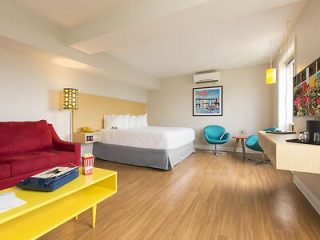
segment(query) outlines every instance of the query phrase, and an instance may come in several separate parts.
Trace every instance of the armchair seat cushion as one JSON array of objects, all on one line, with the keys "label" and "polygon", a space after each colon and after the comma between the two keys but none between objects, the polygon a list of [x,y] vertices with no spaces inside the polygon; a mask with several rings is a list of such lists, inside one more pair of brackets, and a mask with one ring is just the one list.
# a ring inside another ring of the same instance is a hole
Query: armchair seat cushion
[{"label": "armchair seat cushion", "polygon": [[208,142],[212,144],[224,144],[228,142],[228,140],[222,140],[218,139],[220,140],[208,141]]},{"label": "armchair seat cushion", "polygon": [[2,159],[1,162],[4,162],[10,166],[11,170],[11,177],[17,176],[32,172],[39,170],[48,169],[60,165],[67,165],[70,163],[74,163],[73,159],[76,157],[74,152],[59,151],[53,150],[43,151],[31,152],[20,154],[11,155]]},{"label": "armchair seat cushion", "polygon": [[0,162],[0,179],[2,179],[9,178],[11,174],[10,167],[10,165],[8,164],[1,164]]}]

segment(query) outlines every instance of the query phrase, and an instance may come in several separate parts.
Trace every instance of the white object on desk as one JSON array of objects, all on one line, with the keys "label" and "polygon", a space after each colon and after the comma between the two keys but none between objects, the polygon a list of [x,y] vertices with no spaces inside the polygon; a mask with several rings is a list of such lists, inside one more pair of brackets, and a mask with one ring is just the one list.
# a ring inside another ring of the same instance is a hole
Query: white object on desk
[{"label": "white object on desk", "polygon": [[0,196],[0,213],[22,205],[26,203],[27,202],[21,199],[16,197],[14,192],[7,192],[5,193],[1,193]]}]

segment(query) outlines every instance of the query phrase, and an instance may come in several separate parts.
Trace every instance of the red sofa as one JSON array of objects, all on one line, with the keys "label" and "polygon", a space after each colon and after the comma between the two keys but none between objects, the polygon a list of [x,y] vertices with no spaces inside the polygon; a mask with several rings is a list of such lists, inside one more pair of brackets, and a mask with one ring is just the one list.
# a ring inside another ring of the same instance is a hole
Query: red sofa
[{"label": "red sofa", "polygon": [[61,140],[55,131],[52,125],[47,123],[44,119],[40,121],[32,122],[0,122],[0,189],[4,189],[15,185],[20,181],[28,177],[56,166],[65,166],[70,164],[75,165],[80,165],[80,144],[71,143]]}]

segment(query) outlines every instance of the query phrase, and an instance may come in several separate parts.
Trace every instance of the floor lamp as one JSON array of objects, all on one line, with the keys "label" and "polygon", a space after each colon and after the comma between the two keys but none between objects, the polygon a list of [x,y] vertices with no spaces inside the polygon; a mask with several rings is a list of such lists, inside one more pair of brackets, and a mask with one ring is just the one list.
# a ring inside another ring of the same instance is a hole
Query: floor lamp
[{"label": "floor lamp", "polygon": [[64,88],[63,91],[63,109],[68,110],[70,110],[70,141],[72,141],[73,127],[73,110],[77,110],[78,108],[78,90],[73,88]]}]

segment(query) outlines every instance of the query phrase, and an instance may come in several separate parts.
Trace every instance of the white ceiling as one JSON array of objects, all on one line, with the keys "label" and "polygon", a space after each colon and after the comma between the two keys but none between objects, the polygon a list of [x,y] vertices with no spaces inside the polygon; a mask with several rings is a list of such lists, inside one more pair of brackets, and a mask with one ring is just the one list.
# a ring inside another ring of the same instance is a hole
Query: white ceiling
[{"label": "white ceiling", "polygon": [[[68,28],[73,27],[77,25],[82,24],[103,14],[109,14],[110,12],[114,12],[118,9],[123,8],[130,2],[133,0],[51,0],[15,0],[23,5],[31,8],[32,10],[41,15]],[[134,0],[137,2],[140,0]]]},{"label": "white ceiling", "polygon": [[187,74],[205,70],[234,68],[267,63],[270,52],[270,41],[272,41],[275,48],[279,47],[287,28],[286,24],[288,19],[293,25],[301,13],[307,0],[166,0],[57,0],[53,1],[35,0],[16,0],[21,4],[30,8],[35,12],[65,27],[66,41],[69,46],[88,54],[105,53],[134,66],[158,78]]},{"label": "white ceiling", "polygon": [[[272,41],[274,49],[278,48],[286,32],[286,27],[287,20],[295,21],[296,17],[300,14],[302,7],[301,3],[297,3],[289,5],[239,17],[226,19],[219,21],[204,17],[201,20],[201,13],[197,16],[193,16],[194,22],[188,22],[191,19],[187,17],[175,20],[168,18],[153,24],[153,27],[147,25],[142,28],[124,31],[120,33],[116,33],[113,39],[110,37],[109,46],[105,52],[138,68],[142,69],[156,77],[166,77],[179,75],[214,69],[228,69],[263,64],[268,62],[271,49],[270,41]],[[199,20],[198,25],[195,21]]]}]

